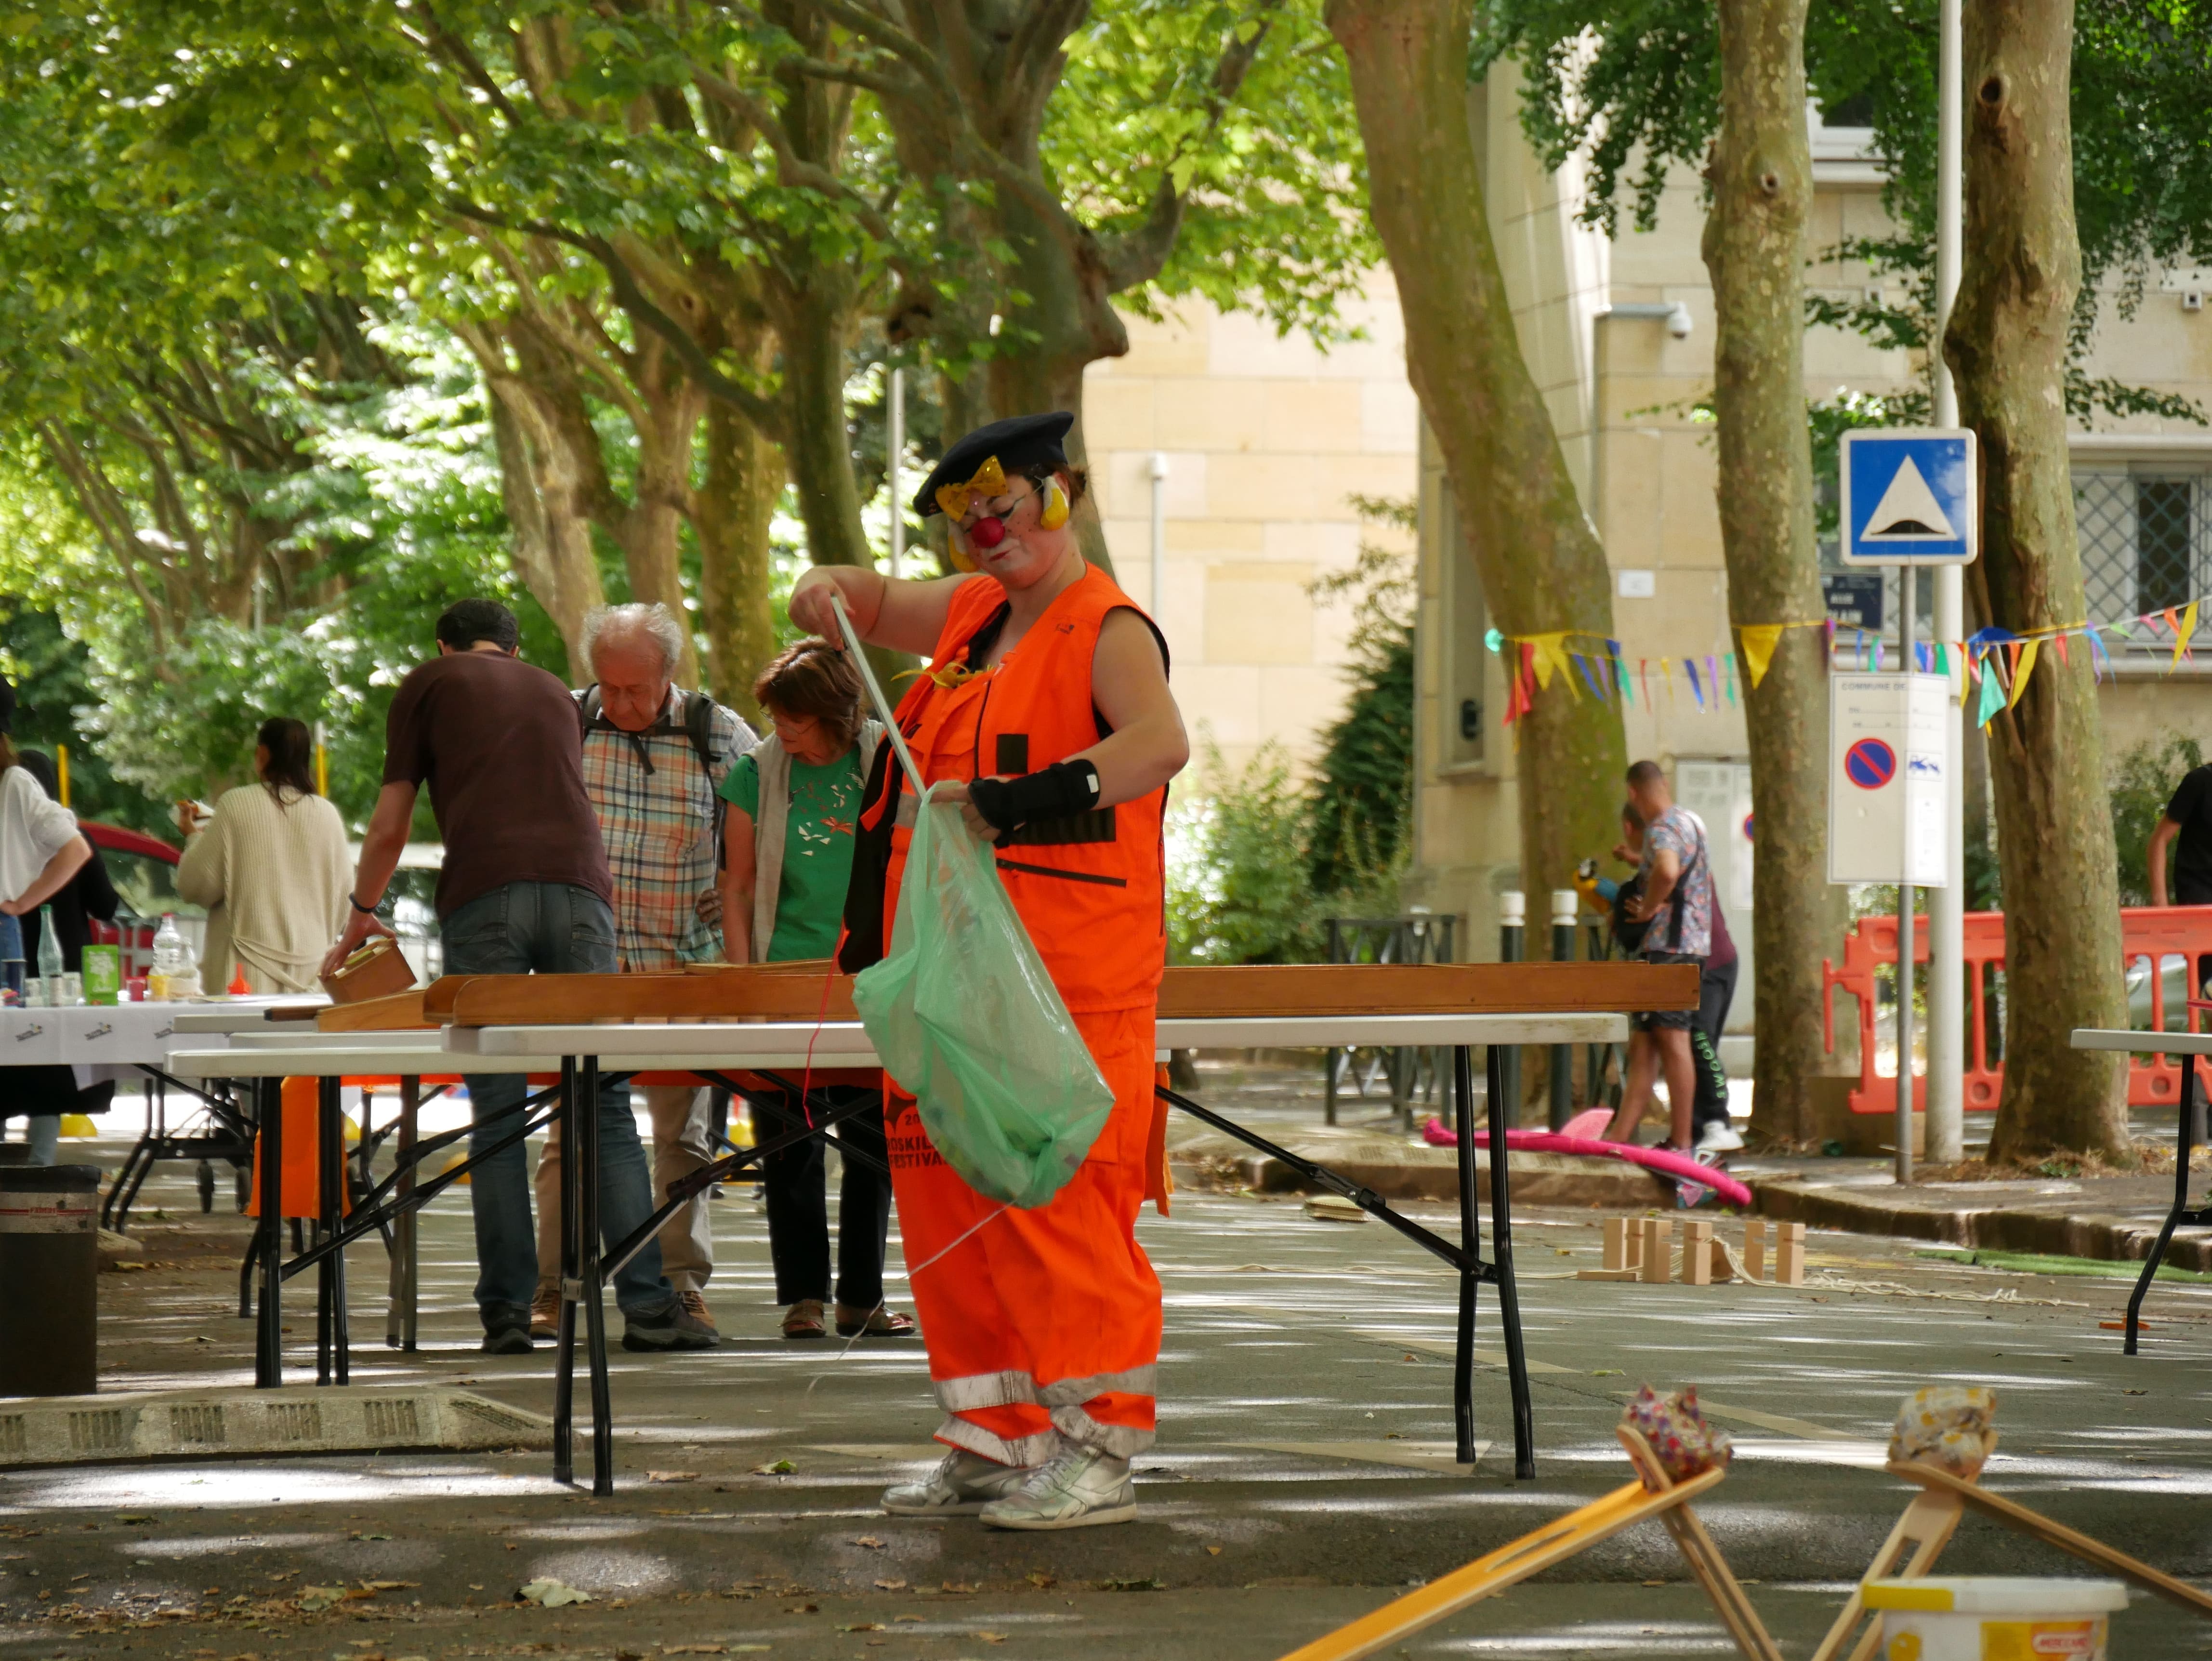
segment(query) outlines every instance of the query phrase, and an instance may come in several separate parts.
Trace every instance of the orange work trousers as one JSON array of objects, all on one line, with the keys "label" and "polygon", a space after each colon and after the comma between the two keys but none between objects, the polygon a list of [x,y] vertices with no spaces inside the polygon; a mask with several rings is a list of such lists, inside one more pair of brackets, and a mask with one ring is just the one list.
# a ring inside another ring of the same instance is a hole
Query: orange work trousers
[{"label": "orange work trousers", "polygon": [[1156,1373],[1163,1324],[1160,1282],[1133,1232],[1146,1193],[1155,1112],[1154,1008],[1073,1016],[1115,1099],[1111,1116],[1076,1175],[1044,1206],[1024,1211],[981,1196],[945,1164],[929,1141],[910,1095],[887,1088],[887,1137],[902,1238],[936,1395],[946,1415],[935,1439],[1008,1465],[1039,1464],[1065,1440],[1127,1458],[1154,1442]]}]

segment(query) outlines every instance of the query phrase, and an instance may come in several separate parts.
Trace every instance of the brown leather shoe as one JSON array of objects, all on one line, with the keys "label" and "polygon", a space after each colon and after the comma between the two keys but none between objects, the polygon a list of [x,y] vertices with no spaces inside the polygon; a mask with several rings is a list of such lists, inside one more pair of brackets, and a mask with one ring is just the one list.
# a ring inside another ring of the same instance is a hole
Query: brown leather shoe
[{"label": "brown leather shoe", "polygon": [[533,1339],[552,1340],[557,1337],[557,1323],[562,1302],[558,1285],[539,1287],[532,1300],[529,1331]]},{"label": "brown leather shoe", "polygon": [[820,1340],[827,1337],[823,1300],[808,1299],[797,1301],[786,1311],[781,1325],[782,1336],[787,1340],[796,1341]]},{"label": "brown leather shoe", "polygon": [[678,1293],[679,1302],[684,1312],[719,1336],[719,1329],[702,1293],[695,1290],[683,1289]]}]

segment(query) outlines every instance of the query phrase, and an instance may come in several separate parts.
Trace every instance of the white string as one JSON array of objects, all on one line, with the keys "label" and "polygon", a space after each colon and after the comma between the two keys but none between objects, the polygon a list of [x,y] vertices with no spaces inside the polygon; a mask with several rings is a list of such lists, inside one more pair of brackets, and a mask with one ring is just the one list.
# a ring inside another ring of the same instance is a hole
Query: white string
[{"label": "white string", "polygon": [[927,799],[927,792],[892,709],[873,674],[873,670],[846,610],[841,593],[834,589],[830,598],[850,654],[863,678],[865,685],[917,795]]},{"label": "white string", "polygon": [[[1009,1202],[1002,1205],[972,1226],[952,1241],[921,1263],[908,1269],[908,1279],[910,1286],[916,1276],[946,1256],[1012,1206]],[[846,1359],[862,1337],[867,1335],[868,1323],[876,1313],[884,1310],[884,1305],[879,1297],[878,1303],[863,1317],[859,1328],[836,1359],[840,1362]],[[805,1394],[811,1395],[827,1373],[819,1373],[811,1381]]]}]

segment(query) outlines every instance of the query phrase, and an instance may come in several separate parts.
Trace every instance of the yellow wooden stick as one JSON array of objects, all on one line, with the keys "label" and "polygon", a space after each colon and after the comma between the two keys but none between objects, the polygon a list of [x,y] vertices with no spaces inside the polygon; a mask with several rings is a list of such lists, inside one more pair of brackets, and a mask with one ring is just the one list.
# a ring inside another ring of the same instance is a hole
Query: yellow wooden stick
[{"label": "yellow wooden stick", "polygon": [[[1962,1502],[1948,1492],[1928,1492],[1915,1496],[1886,1539],[1814,1655],[1812,1661],[1834,1661],[1854,1636],[1867,1613],[1863,1596],[1867,1584],[1876,1579],[1924,1577],[1949,1539],[1962,1516]],[[1870,1626],[1848,1651],[1848,1661],[1869,1661],[1880,1638],[1879,1626]]]},{"label": "yellow wooden stick", "polygon": [[[1284,1657],[1282,1661],[1358,1661],[1633,1525],[1657,1517],[1666,1519],[1692,1568],[1715,1602],[1739,1647],[1754,1661],[1781,1660],[1711,1540],[1687,1511],[1686,1501],[1719,1483],[1726,1469],[1720,1466],[1678,1484],[1669,1481],[1640,1435],[1624,1426],[1617,1432],[1642,1477]],[[1674,1528],[1685,1518],[1690,1522],[1687,1531]]]},{"label": "yellow wooden stick", "polygon": [[2069,1553],[2200,1615],[2212,1616],[2212,1597],[2132,1557],[2002,1496],[1979,1488],[1975,1482],[1935,1466],[1916,1463],[1890,1463],[1888,1470],[1929,1489],[1949,1494],[1970,1508]]}]

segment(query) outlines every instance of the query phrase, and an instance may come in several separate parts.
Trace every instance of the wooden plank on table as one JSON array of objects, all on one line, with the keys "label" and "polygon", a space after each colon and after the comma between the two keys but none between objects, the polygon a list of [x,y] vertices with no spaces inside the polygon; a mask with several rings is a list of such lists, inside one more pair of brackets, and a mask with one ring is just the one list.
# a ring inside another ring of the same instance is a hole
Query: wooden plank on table
[{"label": "wooden plank on table", "polygon": [[854,1020],[850,978],[732,969],[727,975],[662,974],[471,977],[455,998],[449,1019],[460,1026],[584,1024],[599,1020],[758,1019],[788,1021]]},{"label": "wooden plank on table", "polygon": [[1226,1019],[1241,1017],[1457,1013],[1613,1013],[1697,1007],[1700,972],[1698,966],[1604,962],[1438,964],[1211,966],[1169,968],[1161,984],[1158,1014],[1164,1018]]},{"label": "wooden plank on table", "polygon": [[[1595,1013],[1696,1007],[1699,977],[1698,966],[1602,963],[1415,965],[1317,965],[1170,968],[1163,980],[1158,1012],[1162,1018],[1207,1019],[1363,1014]],[[464,1025],[572,1024],[601,1019],[854,1019],[849,977],[830,975],[827,959],[803,964],[720,966],[711,971],[650,975],[445,977],[427,990],[426,1015]]]},{"label": "wooden plank on table", "polygon": [[404,992],[351,1004],[321,1007],[316,1013],[317,1030],[327,1032],[347,1032],[434,1030],[439,1023],[424,1013],[428,989],[416,988]]}]

